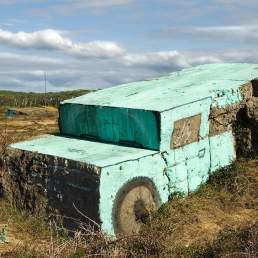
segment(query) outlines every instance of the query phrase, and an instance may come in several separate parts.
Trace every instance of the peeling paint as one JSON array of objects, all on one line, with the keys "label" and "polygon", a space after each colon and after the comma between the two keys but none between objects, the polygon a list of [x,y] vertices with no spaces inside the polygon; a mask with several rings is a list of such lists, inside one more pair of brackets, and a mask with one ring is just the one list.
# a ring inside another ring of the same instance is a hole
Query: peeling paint
[{"label": "peeling paint", "polygon": [[[47,164],[43,162],[39,161],[35,159],[33,159],[33,164],[38,164],[42,165],[46,168],[51,169],[51,168],[55,170],[62,170],[68,174],[71,173],[76,173],[85,174],[85,171],[70,167],[58,165]],[[96,177],[98,177],[97,174]],[[31,174],[33,174],[32,172]]]}]

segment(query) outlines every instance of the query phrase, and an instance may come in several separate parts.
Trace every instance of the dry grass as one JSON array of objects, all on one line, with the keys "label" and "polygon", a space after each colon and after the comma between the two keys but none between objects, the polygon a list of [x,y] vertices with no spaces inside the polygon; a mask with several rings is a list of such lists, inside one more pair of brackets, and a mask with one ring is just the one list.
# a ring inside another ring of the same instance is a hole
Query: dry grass
[{"label": "dry grass", "polygon": [[[43,257],[67,257],[71,258],[88,257],[206,257],[258,257],[258,177],[257,160],[239,160],[229,167],[220,170],[212,175],[207,185],[202,185],[198,191],[184,199],[173,195],[167,204],[161,206],[158,211],[150,215],[147,223],[139,235],[131,236],[121,236],[116,239],[112,239],[84,224],[80,224],[80,231],[72,232],[74,237],[68,237],[68,233],[62,226],[62,220],[58,225],[43,218],[36,218],[2,200],[0,202],[0,227],[8,224],[7,233],[10,243],[0,244],[0,257],[18,257],[22,258]],[[2,149],[11,142],[22,139],[23,133],[17,135],[17,129],[22,126],[26,127],[26,121],[28,122],[27,126],[34,127],[34,135],[42,133],[42,123],[40,125],[33,123],[39,120],[38,118],[6,120],[7,122],[0,120],[2,134],[0,145]],[[56,123],[52,129],[53,133],[57,128]],[[44,119],[55,121],[49,118]]]},{"label": "dry grass", "polygon": [[[39,135],[55,133],[59,132],[58,125],[57,126],[58,113],[54,112],[51,114],[48,113],[44,114],[39,114],[31,116],[6,117],[5,113],[7,108],[8,107],[0,107],[0,135],[1,139],[0,144],[0,155],[8,145],[14,142],[23,141],[27,139],[35,137]],[[32,110],[35,108],[29,108]]]}]

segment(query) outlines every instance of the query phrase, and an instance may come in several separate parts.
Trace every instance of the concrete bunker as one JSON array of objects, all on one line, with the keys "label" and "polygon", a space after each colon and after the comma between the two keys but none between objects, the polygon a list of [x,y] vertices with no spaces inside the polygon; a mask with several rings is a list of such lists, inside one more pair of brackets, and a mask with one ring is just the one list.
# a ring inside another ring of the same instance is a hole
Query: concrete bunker
[{"label": "concrete bunker", "polygon": [[[12,144],[0,161],[0,166],[5,175],[0,180],[1,195],[19,200],[23,206],[36,213],[47,211],[56,212],[69,217],[85,220],[77,211],[74,206],[93,221],[101,225],[101,229],[111,235],[137,233],[144,222],[144,214],[147,209],[159,207],[162,203],[167,202],[170,195],[180,193],[185,195],[196,190],[201,183],[205,183],[216,169],[228,165],[236,158],[236,154],[249,156],[257,154],[258,142],[256,135],[258,96],[257,90],[258,64],[216,64],[199,66],[153,80],[122,85],[92,93],[73,99],[62,102],[59,108],[59,119],[60,135],[54,135],[20,143]],[[66,226],[75,227],[68,219]]]}]

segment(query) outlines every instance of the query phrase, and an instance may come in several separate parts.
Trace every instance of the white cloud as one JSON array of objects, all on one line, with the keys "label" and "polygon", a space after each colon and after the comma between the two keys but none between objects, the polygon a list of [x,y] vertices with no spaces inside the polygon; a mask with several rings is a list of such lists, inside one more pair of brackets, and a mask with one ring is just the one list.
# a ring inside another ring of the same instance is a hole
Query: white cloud
[{"label": "white cloud", "polygon": [[20,19],[12,18],[7,20],[9,21],[7,22],[22,24],[28,22],[26,20]]},{"label": "white cloud", "polygon": [[44,16],[44,17],[47,15],[51,17],[52,16],[56,16],[54,15],[60,14],[68,16],[73,15],[77,15],[79,11],[80,12],[85,12],[93,14],[97,14],[99,15],[100,13],[107,12],[109,8],[116,7],[124,7],[130,5],[130,4],[135,2],[137,0],[82,0],[60,0],[62,1],[53,2],[49,5],[43,8],[37,8],[28,10],[28,11],[31,15]]},{"label": "white cloud", "polygon": [[136,69],[151,70],[155,73],[163,74],[167,72],[179,70],[186,68],[203,64],[214,63],[228,63],[241,62],[258,63],[258,56],[255,54],[258,52],[258,48],[245,48],[241,49],[227,49],[219,50],[221,49],[203,50],[193,50],[175,51],[157,52],[137,54],[133,53],[129,54],[129,53],[124,56],[122,61],[125,66],[133,67]]},{"label": "white cloud", "polygon": [[237,6],[235,5],[245,5],[243,6],[252,5],[257,5],[257,1],[255,0],[244,0],[246,1],[240,0],[212,0],[215,1],[213,2],[217,4],[224,5],[229,4]]},{"label": "white cloud", "polygon": [[4,25],[13,27],[14,25],[11,23],[0,23]]},{"label": "white cloud", "polygon": [[45,1],[43,0],[0,0],[0,5],[3,4],[8,5],[12,4],[25,3],[35,3]]},{"label": "white cloud", "polygon": [[248,43],[257,44],[258,38],[258,25],[252,25],[248,25],[238,26],[208,26],[194,27],[192,26],[166,27],[154,32],[150,33],[149,35],[167,39],[177,39],[181,38],[185,39],[190,38],[193,40],[198,41],[221,42],[222,43],[226,42],[241,43]]},{"label": "white cloud", "polygon": [[39,31],[28,33],[22,31],[15,34],[8,31],[4,31],[0,29],[0,44],[13,48],[26,49],[44,50],[53,51],[82,58],[85,57],[112,57],[123,54],[124,50],[119,47],[117,43],[109,41],[94,41],[87,43],[78,43],[74,44],[69,38],[65,38],[60,35],[68,33],[66,32],[51,30],[51,29]]},{"label": "white cloud", "polygon": [[73,57],[67,58],[56,58],[0,53],[0,89],[18,90],[27,91],[44,92],[44,70],[46,70],[47,78],[47,91],[56,91],[78,89],[82,88],[87,89],[93,89],[104,88],[130,82],[143,80],[148,78],[161,76],[171,72],[202,64],[211,63],[220,63],[224,62],[229,63],[239,62],[258,63],[258,48],[245,48],[243,49],[226,49],[190,51],[176,51],[139,53],[126,53],[120,56],[107,59],[94,58],[82,59],[78,59]]},{"label": "white cloud", "polygon": [[[64,0],[60,2],[66,3],[65,2],[71,5],[75,6],[79,8],[90,8],[94,7],[95,8],[100,8],[110,6],[118,6],[125,5],[129,3],[136,1],[134,0],[86,0],[88,1],[82,0]],[[45,2],[45,0],[0,0],[0,4],[9,4],[26,3],[30,3]]]},{"label": "white cloud", "polygon": [[125,51],[121,48],[119,47],[117,43],[109,41],[93,41],[86,44],[83,43],[73,44],[73,47],[68,50],[68,53],[75,55],[79,57],[90,57],[88,56],[95,57],[111,57],[118,56],[124,53]]},{"label": "white cloud", "polygon": [[5,5],[9,4],[24,3],[33,3],[42,2],[46,0],[0,0],[0,4]]},{"label": "white cloud", "polygon": [[111,6],[119,6],[128,4],[133,2],[136,0],[86,0],[88,1],[82,0],[72,0],[68,1],[71,2],[73,6],[74,6],[77,8],[101,8]]},{"label": "white cloud", "polygon": [[238,42],[253,43],[257,44],[258,38],[258,25],[248,25],[244,26],[221,26],[203,27],[191,28],[192,33],[195,34],[195,32],[199,40],[211,41]]},{"label": "white cloud", "polygon": [[135,65],[139,65],[147,67],[158,67],[156,66],[165,67],[180,67],[185,68],[190,66],[186,61],[185,56],[183,56],[180,52],[175,50],[176,51],[158,52],[152,52],[137,54],[126,54],[123,58],[124,63],[127,65],[131,65],[131,66]]},{"label": "white cloud", "polygon": [[39,31],[31,33],[26,33],[22,31],[21,31],[16,34],[14,34],[8,31],[4,31],[0,30],[0,43],[9,47],[14,47],[18,48],[27,49],[31,48],[39,50],[58,50],[67,48],[72,46],[72,42],[68,39],[62,38],[57,32],[53,30],[49,30]]}]

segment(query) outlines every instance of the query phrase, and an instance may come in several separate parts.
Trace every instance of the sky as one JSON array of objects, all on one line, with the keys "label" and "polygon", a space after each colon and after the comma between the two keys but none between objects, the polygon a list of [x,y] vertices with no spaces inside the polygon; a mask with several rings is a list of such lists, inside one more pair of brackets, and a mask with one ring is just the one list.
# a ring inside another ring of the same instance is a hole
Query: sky
[{"label": "sky", "polygon": [[258,63],[258,0],[137,0],[19,0],[0,0],[0,90],[7,90],[33,92],[45,92],[45,72],[47,92],[52,92],[81,89],[101,89],[121,84],[162,76],[172,72],[203,64],[216,63]]}]

